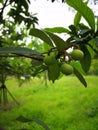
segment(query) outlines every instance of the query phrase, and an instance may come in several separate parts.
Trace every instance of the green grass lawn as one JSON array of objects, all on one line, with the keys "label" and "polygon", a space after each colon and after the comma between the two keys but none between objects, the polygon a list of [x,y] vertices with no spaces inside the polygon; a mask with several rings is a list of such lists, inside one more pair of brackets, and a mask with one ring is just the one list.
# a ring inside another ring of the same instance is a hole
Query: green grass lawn
[{"label": "green grass lawn", "polygon": [[58,80],[53,84],[49,82],[47,87],[43,83],[42,85],[42,80],[37,79],[33,79],[30,83],[24,83],[22,87],[18,87],[18,85],[15,79],[11,80],[9,80],[5,83],[10,91],[20,104],[21,105],[16,105],[11,98],[10,96],[9,99],[9,103],[6,107],[9,109],[5,110],[0,109],[0,126],[4,127],[5,129],[6,130],[20,130],[18,129],[25,130],[44,130],[44,128],[40,125],[33,121],[26,123],[22,123],[16,120],[17,117],[22,116],[31,120],[34,119],[38,119],[45,123],[50,129],[51,130],[98,130],[98,77],[96,76],[89,76],[85,77],[87,81],[89,87],[85,88],[76,77],[72,76],[66,76]]}]

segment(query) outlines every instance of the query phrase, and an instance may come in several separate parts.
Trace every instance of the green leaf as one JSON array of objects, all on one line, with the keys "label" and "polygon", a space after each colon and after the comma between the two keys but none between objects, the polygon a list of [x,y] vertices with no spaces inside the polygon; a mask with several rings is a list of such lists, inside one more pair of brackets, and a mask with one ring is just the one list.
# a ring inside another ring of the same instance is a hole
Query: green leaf
[{"label": "green leaf", "polygon": [[44,44],[43,42],[43,51],[46,52],[44,51],[49,51],[50,50],[50,46],[48,44]]},{"label": "green leaf", "polygon": [[74,73],[76,76],[85,87],[87,87],[87,84],[84,78],[80,72],[75,68],[74,69]]},{"label": "green leaf", "polygon": [[30,4],[30,0],[27,0],[29,4]]},{"label": "green leaf", "polygon": [[50,45],[51,46],[53,46],[53,44],[50,38],[44,31],[37,29],[31,29],[29,34],[33,36],[37,37],[44,41],[46,43]]},{"label": "green leaf", "polygon": [[90,53],[92,59],[93,58],[94,58],[95,55],[98,54],[98,46],[97,48],[98,42],[98,38],[93,38],[95,39],[90,40],[87,47]]},{"label": "green leaf", "polygon": [[85,37],[91,33],[93,31],[90,29],[82,29],[81,31],[80,29],[79,35],[81,35],[81,37]]},{"label": "green leaf", "polygon": [[61,38],[55,34],[54,34],[50,32],[45,31],[47,32],[46,33],[50,36],[58,50],[58,51],[62,51],[63,50],[67,47],[67,43]]},{"label": "green leaf", "polygon": [[90,27],[94,30],[95,30],[95,19],[93,11],[84,3],[83,2],[82,0],[66,0],[67,4],[72,7],[76,10],[81,14],[81,16],[85,17],[84,18],[88,23]]},{"label": "green leaf", "polygon": [[96,45],[96,48],[98,48],[98,37],[97,37],[93,39]]},{"label": "green leaf", "polygon": [[89,27],[83,23],[79,23],[79,26],[80,30],[85,29],[89,29]]},{"label": "green leaf", "polygon": [[27,10],[25,11],[28,11],[28,6],[29,8],[28,2],[24,0],[23,1],[21,0],[21,6],[25,6],[23,7]]},{"label": "green leaf", "polygon": [[0,0],[0,2],[3,6],[4,2],[3,0]]},{"label": "green leaf", "polygon": [[[77,11],[76,15],[75,13],[74,21],[74,25],[77,26],[79,24],[82,17],[82,15]],[[87,5],[88,2],[84,3]]]},{"label": "green leaf", "polygon": [[41,53],[33,50],[31,49],[26,48],[22,47],[24,48],[20,47],[1,47],[0,50],[0,55],[5,54],[11,53],[14,54],[23,54],[27,55],[25,54],[32,55],[41,55]]},{"label": "green leaf", "polygon": [[87,73],[91,65],[91,56],[89,51],[87,47],[85,46],[81,46],[81,50],[84,52],[84,56],[83,59],[80,60],[80,62],[84,71]]},{"label": "green leaf", "polygon": [[74,18],[74,24],[76,27],[79,23],[81,19],[81,14],[78,12],[77,12]]},{"label": "green leaf", "polygon": [[80,63],[81,62],[75,61],[71,61],[70,63],[73,67],[79,71],[79,73],[84,74],[85,74],[85,73]]},{"label": "green leaf", "polygon": [[50,66],[48,66],[48,76],[49,80],[52,80],[53,84],[55,80],[59,77],[60,73],[60,71],[58,63],[56,63]]},{"label": "green leaf", "polygon": [[77,29],[74,25],[70,25],[69,28],[71,30],[72,34],[77,35]]},{"label": "green leaf", "polygon": [[55,27],[53,28],[45,28],[45,30],[53,33],[69,33],[69,30],[63,27]]},{"label": "green leaf", "polygon": [[97,17],[96,29],[97,31],[98,29],[98,19]]}]

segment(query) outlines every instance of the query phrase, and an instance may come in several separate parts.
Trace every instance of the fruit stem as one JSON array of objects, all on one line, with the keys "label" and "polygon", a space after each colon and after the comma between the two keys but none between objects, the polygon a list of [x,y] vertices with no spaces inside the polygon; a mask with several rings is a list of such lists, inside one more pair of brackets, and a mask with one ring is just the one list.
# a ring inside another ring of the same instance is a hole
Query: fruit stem
[{"label": "fruit stem", "polygon": [[46,52],[41,53],[44,54],[46,54],[50,55],[51,52],[57,51],[57,49],[58,48],[54,47],[52,48]]}]

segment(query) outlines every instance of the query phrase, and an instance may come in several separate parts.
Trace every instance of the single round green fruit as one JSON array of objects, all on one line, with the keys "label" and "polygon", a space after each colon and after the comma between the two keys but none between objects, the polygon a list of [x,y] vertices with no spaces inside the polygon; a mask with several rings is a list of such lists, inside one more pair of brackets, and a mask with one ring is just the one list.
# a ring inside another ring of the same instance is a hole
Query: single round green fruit
[{"label": "single round green fruit", "polygon": [[70,65],[66,63],[65,63],[61,65],[60,69],[63,74],[69,75],[73,73],[73,67]]},{"label": "single round green fruit", "polygon": [[56,61],[55,56],[51,55],[49,55],[44,58],[44,63],[47,65],[53,65]]},{"label": "single round green fruit", "polygon": [[81,60],[84,56],[84,55],[83,51],[79,50],[80,49],[76,49],[72,51],[71,55],[74,60]]}]

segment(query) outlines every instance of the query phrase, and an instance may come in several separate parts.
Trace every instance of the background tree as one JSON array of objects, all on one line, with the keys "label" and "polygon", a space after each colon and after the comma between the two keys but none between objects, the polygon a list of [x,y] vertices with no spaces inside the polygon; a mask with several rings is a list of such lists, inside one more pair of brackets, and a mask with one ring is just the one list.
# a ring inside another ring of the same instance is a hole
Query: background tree
[{"label": "background tree", "polygon": [[[21,47],[25,47],[27,43],[27,39],[29,35],[28,32],[28,30],[30,26],[34,27],[38,20],[33,14],[29,13],[28,8],[29,10],[29,5],[30,1],[29,0],[23,1],[5,0],[1,0],[0,3],[0,47],[16,47],[18,46],[19,48],[17,48],[19,52],[20,46]],[[23,54],[20,58],[20,56],[16,56],[15,53],[16,48],[12,48],[14,49],[13,53],[14,51],[13,55],[9,56],[7,51],[5,56],[1,54],[0,59],[0,85],[1,83],[0,92],[0,98],[2,101],[0,100],[0,102],[6,104],[8,101],[7,95],[10,94],[11,97],[17,102],[7,88],[5,84],[6,80],[10,77],[14,77],[13,76],[17,77],[18,80],[20,85],[21,85],[22,81],[29,79],[30,79],[31,75],[31,61],[28,59],[23,57]]]}]

